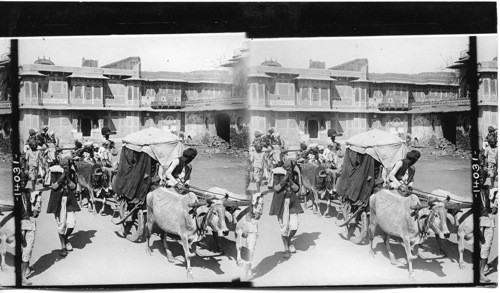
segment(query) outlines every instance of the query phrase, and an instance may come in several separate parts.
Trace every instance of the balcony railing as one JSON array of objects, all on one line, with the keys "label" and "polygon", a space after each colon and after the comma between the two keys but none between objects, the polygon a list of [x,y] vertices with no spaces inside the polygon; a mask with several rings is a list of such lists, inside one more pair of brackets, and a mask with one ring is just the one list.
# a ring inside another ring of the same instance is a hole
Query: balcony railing
[{"label": "balcony railing", "polygon": [[174,109],[183,108],[185,105],[185,103],[181,101],[165,101],[161,100],[159,101],[153,101],[150,103],[152,108],[155,109]]},{"label": "balcony railing", "polygon": [[12,103],[10,101],[2,100],[0,102],[0,109],[11,109],[12,105]]},{"label": "balcony railing", "polygon": [[273,94],[269,94],[268,103],[266,103],[266,106],[270,107],[277,106],[296,106],[295,97],[294,95]]},{"label": "balcony railing", "polygon": [[378,105],[378,109],[382,111],[399,110],[406,110],[410,109],[409,104],[407,103],[379,103]]},{"label": "balcony railing", "polygon": [[189,105],[208,104],[215,105],[220,104],[218,105],[242,104],[246,101],[244,97],[232,97],[230,98],[212,98],[208,99],[188,100],[184,104]]},{"label": "balcony railing", "polygon": [[443,100],[433,101],[417,102],[413,102],[412,105],[413,107],[426,106],[440,105],[453,106],[469,106],[470,104],[470,100],[468,99],[458,99],[454,100]]}]

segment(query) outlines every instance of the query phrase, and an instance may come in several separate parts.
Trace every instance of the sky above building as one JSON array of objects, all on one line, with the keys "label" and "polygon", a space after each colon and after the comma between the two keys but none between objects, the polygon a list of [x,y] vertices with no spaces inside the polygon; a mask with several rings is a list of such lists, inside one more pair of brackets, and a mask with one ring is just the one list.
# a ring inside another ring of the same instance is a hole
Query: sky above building
[{"label": "sky above building", "polygon": [[81,67],[83,58],[97,60],[100,67],[127,57],[136,56],[141,57],[141,70],[146,71],[172,71],[185,72],[199,70],[221,69],[219,65],[226,62],[245,41],[245,33],[232,33],[230,34],[207,34],[173,35],[118,36],[72,37],[44,38],[27,38],[19,40],[19,64],[31,64],[39,58],[50,58],[56,65]]},{"label": "sky above building", "polygon": [[[369,72],[376,73],[407,73],[411,74],[425,72],[446,71],[446,66],[451,64],[459,58],[461,52],[467,49],[469,41],[467,36],[402,36],[397,37],[331,38],[273,39],[255,39],[250,42],[250,55],[249,66],[256,66],[267,60],[278,61],[283,67],[298,68],[308,68],[310,60],[326,62],[326,69],[354,59],[363,58],[368,59]],[[497,36],[479,36],[478,41],[478,61],[488,61],[497,56]]]}]

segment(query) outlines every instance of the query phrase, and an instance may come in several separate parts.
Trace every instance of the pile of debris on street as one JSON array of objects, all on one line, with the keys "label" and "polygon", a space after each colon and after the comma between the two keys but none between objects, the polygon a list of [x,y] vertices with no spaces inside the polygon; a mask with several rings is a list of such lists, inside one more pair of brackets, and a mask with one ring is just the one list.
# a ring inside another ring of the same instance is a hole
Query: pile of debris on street
[{"label": "pile of debris on street", "polygon": [[4,138],[0,139],[0,162],[4,163],[5,162],[12,162],[12,158],[11,141],[10,139],[2,139]]},{"label": "pile of debris on street", "polygon": [[470,142],[468,138],[469,137],[457,136],[457,144],[454,144],[444,138],[437,138],[433,137],[424,143],[415,145],[411,145],[410,148],[416,148],[420,150],[423,156],[431,157],[440,156],[449,156],[458,157],[464,159],[471,159],[471,151]]},{"label": "pile of debris on street", "polygon": [[248,155],[248,150],[231,147],[230,143],[218,136],[210,136],[208,133],[200,138],[196,139],[196,138],[186,144],[189,146],[190,145],[197,148],[198,152],[202,154],[208,155],[225,154],[233,155],[237,157],[244,156]]}]

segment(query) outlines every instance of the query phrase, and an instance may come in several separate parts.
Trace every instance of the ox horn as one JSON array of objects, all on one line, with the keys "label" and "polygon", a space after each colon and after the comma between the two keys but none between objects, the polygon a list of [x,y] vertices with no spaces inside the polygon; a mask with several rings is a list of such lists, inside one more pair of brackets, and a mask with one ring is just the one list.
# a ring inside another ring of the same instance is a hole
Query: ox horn
[{"label": "ox horn", "polygon": [[415,210],[419,210],[424,208],[428,208],[430,206],[426,203],[424,204],[418,204],[414,206],[411,206],[410,209]]}]

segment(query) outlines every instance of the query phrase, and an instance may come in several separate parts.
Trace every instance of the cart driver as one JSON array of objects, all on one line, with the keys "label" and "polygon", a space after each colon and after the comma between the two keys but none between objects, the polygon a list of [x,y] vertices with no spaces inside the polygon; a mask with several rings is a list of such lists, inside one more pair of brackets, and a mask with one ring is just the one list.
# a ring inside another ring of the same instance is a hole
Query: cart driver
[{"label": "cart driver", "polygon": [[189,148],[183,151],[183,155],[173,160],[171,164],[167,170],[165,176],[167,181],[166,183],[167,187],[173,187],[180,183],[187,187],[189,186],[190,177],[192,169],[192,165],[190,163],[194,160],[197,155],[197,150],[193,148]]},{"label": "cart driver", "polygon": [[398,189],[403,196],[409,195],[408,189],[412,188],[415,172],[415,168],[414,164],[417,162],[420,157],[420,152],[416,150],[413,150],[407,153],[406,158],[397,162],[392,170],[389,174],[389,189]]}]

